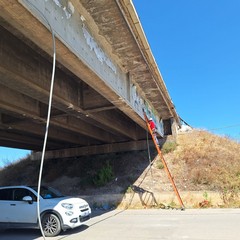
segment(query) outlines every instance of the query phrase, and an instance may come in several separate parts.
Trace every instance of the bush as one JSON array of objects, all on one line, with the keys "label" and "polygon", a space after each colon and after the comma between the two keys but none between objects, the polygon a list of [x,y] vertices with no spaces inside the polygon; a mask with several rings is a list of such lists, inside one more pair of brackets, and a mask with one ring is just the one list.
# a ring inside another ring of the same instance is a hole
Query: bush
[{"label": "bush", "polygon": [[165,142],[163,145],[161,150],[163,154],[165,154],[171,152],[175,150],[177,146],[177,143],[175,142]]},{"label": "bush", "polygon": [[106,162],[106,165],[101,168],[97,173],[97,174],[93,179],[93,183],[94,185],[99,187],[102,186],[106,185],[108,182],[112,180],[114,176],[113,172],[112,167],[109,163],[110,162]]},{"label": "bush", "polygon": [[156,166],[158,169],[164,169],[164,166],[162,162],[160,161],[162,160],[158,160]]}]

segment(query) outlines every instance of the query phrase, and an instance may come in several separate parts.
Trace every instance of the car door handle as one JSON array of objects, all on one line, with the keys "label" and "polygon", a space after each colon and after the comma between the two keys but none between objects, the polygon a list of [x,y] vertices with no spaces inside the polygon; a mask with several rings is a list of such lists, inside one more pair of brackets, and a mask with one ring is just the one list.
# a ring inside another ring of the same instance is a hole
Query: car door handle
[{"label": "car door handle", "polygon": [[16,206],[16,204],[10,204],[10,206]]}]

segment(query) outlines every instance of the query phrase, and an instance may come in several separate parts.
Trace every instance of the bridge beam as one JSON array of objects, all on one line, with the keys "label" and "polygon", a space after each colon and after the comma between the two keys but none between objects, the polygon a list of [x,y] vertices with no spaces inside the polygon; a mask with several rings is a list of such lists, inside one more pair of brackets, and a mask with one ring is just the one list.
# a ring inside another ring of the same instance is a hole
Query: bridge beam
[{"label": "bridge beam", "polygon": [[[104,154],[118,152],[136,151],[140,150],[144,150],[148,148],[146,140],[143,140],[139,141],[133,141],[122,143],[105,144],[103,145],[90,146],[75,148],[63,149],[59,150],[47,151],[45,154],[45,159],[49,159],[70,158],[78,156],[91,155],[100,154]],[[41,157],[41,152],[36,152],[31,155],[31,159],[34,160],[39,160]],[[152,141],[150,144],[152,145]]]},{"label": "bridge beam", "polygon": [[[4,36],[1,42],[1,46],[4,50],[0,55],[0,61],[2,61],[2,65],[0,67],[0,83],[30,97],[46,104],[48,104],[51,70],[51,64],[45,61],[25,45],[20,43],[17,39],[12,38],[2,29],[1,35]],[[85,106],[92,105],[88,104],[89,97],[85,99],[79,92],[80,86],[79,82],[76,81],[62,72],[61,70],[57,69],[54,90],[53,103],[53,107],[77,118],[87,122],[94,121],[96,126],[102,125],[105,130],[111,126],[111,132],[124,136],[131,139],[138,139],[137,134],[142,130],[138,127],[140,131],[135,131],[137,125],[130,122],[126,125],[125,121],[121,121],[122,116],[117,111],[110,117],[104,112],[90,110],[90,111],[82,109],[79,99],[82,98]],[[96,92],[95,95],[98,96],[98,105],[102,100],[105,105],[107,101]],[[97,132],[93,128],[91,132]],[[113,105],[108,102],[109,107]],[[15,56],[10,57],[11,53]],[[106,134],[102,133],[102,137]],[[116,118],[115,121],[111,118]]]},{"label": "bridge beam", "polygon": [[[178,118],[146,39],[133,6],[131,0],[118,1],[112,0],[90,1],[67,0],[61,1],[54,1],[0,0],[0,35],[0,143],[4,146],[16,146],[18,141],[20,147],[37,150],[41,148],[48,108],[49,93],[52,70],[52,59],[53,51],[52,32],[56,42],[56,68],[49,136],[48,150],[90,147],[94,153],[94,146],[98,146],[100,152],[106,151],[114,144],[120,150],[123,143],[127,143],[126,148],[146,139],[146,124],[143,117],[143,110],[155,120],[158,132],[163,138],[164,132],[164,123],[172,123],[169,119],[177,120]],[[24,135],[27,143],[24,147]],[[33,142],[29,141],[32,136]],[[105,150],[101,150],[101,145]]]}]

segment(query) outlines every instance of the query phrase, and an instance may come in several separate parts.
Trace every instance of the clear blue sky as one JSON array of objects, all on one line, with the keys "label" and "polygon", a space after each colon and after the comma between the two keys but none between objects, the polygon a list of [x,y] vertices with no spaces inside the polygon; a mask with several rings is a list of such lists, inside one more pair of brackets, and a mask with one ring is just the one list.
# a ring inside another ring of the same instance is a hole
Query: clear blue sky
[{"label": "clear blue sky", "polygon": [[19,159],[25,157],[28,153],[29,155],[30,151],[17,149],[10,148],[0,147],[0,168],[14,162]]},{"label": "clear blue sky", "polygon": [[[138,0],[133,0],[134,4],[151,48],[170,95],[181,118],[194,127],[209,130],[214,133],[230,137],[240,141],[240,0]],[[0,167],[4,164],[24,156],[29,152],[10,149],[0,147]]]},{"label": "clear blue sky", "polygon": [[231,137],[240,141],[240,0],[140,0],[133,0],[136,9],[152,51],[173,102],[180,117],[192,126],[196,128],[205,129],[217,134]]}]

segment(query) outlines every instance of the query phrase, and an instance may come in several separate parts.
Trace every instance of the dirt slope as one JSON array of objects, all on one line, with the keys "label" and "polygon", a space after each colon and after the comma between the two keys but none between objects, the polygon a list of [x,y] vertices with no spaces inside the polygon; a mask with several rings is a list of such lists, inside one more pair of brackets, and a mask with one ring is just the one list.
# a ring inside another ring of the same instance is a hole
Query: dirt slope
[{"label": "dirt slope", "polygon": [[[149,160],[149,155],[147,151],[129,152],[95,156],[81,157],[73,159],[51,160],[44,162],[43,183],[60,189],[64,194],[78,195],[82,195],[112,193],[125,193],[132,186],[155,192],[171,191],[172,187],[167,176],[160,159],[158,158],[154,149],[150,150],[151,159]],[[164,156],[178,189],[182,191],[200,191],[198,190],[238,193],[240,186],[240,144],[230,139],[217,136],[204,131],[196,130],[189,133],[178,135],[177,143],[165,143],[162,149]],[[22,159],[17,163],[11,164],[0,170],[0,185],[31,184],[37,184],[39,164],[39,162],[28,159]]]},{"label": "dirt slope", "polygon": [[[240,144],[230,139],[214,135],[204,131],[195,130],[191,132],[179,135],[177,141],[177,146],[174,151],[164,154],[164,158],[166,161],[176,184],[181,191],[198,191],[202,190],[209,191],[234,191],[238,192],[240,188]],[[137,183],[141,185],[144,188],[151,188],[155,191],[164,191],[172,189],[169,180],[164,169],[162,169],[160,158],[156,158],[152,167],[153,168],[146,169]],[[154,185],[150,183],[154,181]],[[141,180],[145,177],[144,181]]]}]

